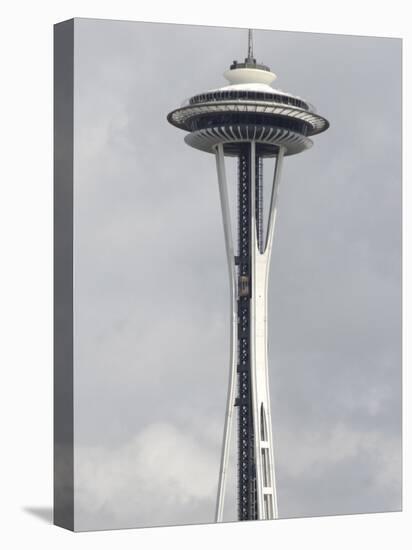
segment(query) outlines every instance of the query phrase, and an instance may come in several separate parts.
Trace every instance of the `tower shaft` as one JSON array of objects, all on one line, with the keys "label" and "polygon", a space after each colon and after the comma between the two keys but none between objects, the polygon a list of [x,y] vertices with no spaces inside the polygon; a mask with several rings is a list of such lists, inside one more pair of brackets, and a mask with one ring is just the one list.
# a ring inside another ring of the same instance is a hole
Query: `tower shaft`
[{"label": "tower shaft", "polygon": [[238,153],[238,200],[237,227],[238,245],[235,253],[231,231],[230,210],[228,196],[223,145],[219,144],[216,149],[216,160],[229,274],[230,290],[231,333],[230,340],[230,371],[216,513],[216,521],[222,521],[223,508],[231,434],[233,405],[238,406],[238,430],[237,435],[238,457],[238,516],[239,520],[268,519],[277,518],[277,507],[268,370],[267,341],[267,305],[268,275],[276,214],[276,201],[284,150],[281,146],[277,150],[267,226],[265,232],[263,225],[263,194],[262,161],[255,140],[242,143]]},{"label": "tower shaft", "polygon": [[238,397],[236,401],[238,408],[238,516],[240,520],[259,519],[271,519],[277,516],[271,424],[267,348],[267,287],[270,252],[267,248],[268,238],[264,242],[263,201],[263,162],[256,150],[256,145],[253,141],[244,144],[240,151],[238,159],[238,254],[236,258],[238,277],[237,308],[238,324],[237,336],[238,358]]},{"label": "tower shaft", "polygon": [[238,518],[242,520],[257,519],[256,471],[254,447],[254,432],[251,378],[252,378],[251,336],[251,288],[252,266],[252,194],[251,183],[253,179],[251,172],[251,149],[249,144],[244,144],[239,154],[238,161],[238,252],[236,260],[238,275],[237,309],[238,327],[238,395],[236,403],[238,407]]}]

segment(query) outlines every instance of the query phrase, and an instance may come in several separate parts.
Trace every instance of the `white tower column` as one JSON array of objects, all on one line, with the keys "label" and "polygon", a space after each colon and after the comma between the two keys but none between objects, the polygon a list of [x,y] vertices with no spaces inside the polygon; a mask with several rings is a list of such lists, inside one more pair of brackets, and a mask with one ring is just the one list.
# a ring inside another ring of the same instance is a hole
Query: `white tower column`
[{"label": "white tower column", "polygon": [[252,167],[251,172],[252,200],[252,286],[251,309],[251,325],[252,363],[251,367],[252,379],[252,399],[254,426],[256,474],[257,479],[258,519],[273,519],[278,517],[275,470],[269,385],[268,356],[268,285],[271,254],[276,214],[277,199],[284,149],[280,147],[276,160],[273,181],[267,231],[264,241],[265,245],[263,251],[259,250],[258,243],[255,202],[256,196],[255,167],[254,163],[255,155],[255,143],[251,142]]},{"label": "white tower column", "polygon": [[237,377],[236,375],[237,363],[237,317],[236,302],[237,292],[235,262],[235,254],[232,235],[230,211],[228,196],[226,173],[225,169],[223,143],[216,146],[216,162],[218,177],[219,191],[224,231],[226,252],[229,276],[230,296],[230,359],[229,378],[224,429],[223,442],[221,454],[221,460],[219,476],[217,501],[215,519],[216,522],[221,522],[223,518],[223,513],[227,472],[230,448]]}]

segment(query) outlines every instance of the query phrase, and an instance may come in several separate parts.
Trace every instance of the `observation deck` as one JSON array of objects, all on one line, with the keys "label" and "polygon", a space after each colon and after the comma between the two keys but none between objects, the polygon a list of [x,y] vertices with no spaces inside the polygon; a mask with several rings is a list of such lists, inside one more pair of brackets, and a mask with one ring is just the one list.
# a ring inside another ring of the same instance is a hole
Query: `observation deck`
[{"label": "observation deck", "polygon": [[168,115],[168,121],[173,125],[190,133],[184,138],[187,144],[204,152],[215,153],[216,144],[223,143],[226,156],[238,156],[242,142],[255,141],[258,154],[262,157],[276,156],[279,146],[284,147],[285,155],[290,155],[302,152],[312,146],[311,136],[321,133],[329,127],[328,121],[317,113],[313,106],[301,98],[274,88],[270,85],[277,77],[266,65],[258,64],[254,58],[246,58],[244,63],[234,62],[224,75],[230,84],[226,86],[195,95],[184,102],[181,107],[174,110]]}]

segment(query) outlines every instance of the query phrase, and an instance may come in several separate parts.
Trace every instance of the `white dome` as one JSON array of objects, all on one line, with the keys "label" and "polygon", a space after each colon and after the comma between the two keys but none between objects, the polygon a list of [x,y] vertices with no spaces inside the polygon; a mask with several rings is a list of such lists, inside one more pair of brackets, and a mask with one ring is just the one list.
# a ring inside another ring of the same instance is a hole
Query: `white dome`
[{"label": "white dome", "polygon": [[251,91],[269,93],[279,93],[284,95],[288,95],[283,92],[277,89],[275,89],[271,86],[267,84],[255,83],[245,83],[243,84],[233,84],[214,89],[208,91]]},{"label": "white dome", "polygon": [[269,85],[277,78],[276,74],[272,72],[260,69],[252,68],[238,68],[234,69],[230,69],[224,72],[224,77],[232,84],[245,84],[254,83],[265,84]]},{"label": "white dome", "polygon": [[229,85],[222,87],[209,90],[207,92],[224,91],[247,91],[268,93],[281,95],[289,97],[293,97],[300,100],[307,102],[302,98],[293,94],[289,93],[277,88],[272,87],[267,84],[255,83],[246,83],[244,84],[235,84]]}]

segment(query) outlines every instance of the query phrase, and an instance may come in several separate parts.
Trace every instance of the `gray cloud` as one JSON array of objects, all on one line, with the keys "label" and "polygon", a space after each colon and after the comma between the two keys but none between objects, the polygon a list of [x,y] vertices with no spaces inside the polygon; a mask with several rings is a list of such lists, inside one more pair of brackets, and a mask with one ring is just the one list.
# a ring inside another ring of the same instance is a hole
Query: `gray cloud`
[{"label": "gray cloud", "polygon": [[210,513],[216,490],[216,458],[207,446],[202,445],[192,434],[186,434],[172,424],[150,424],[127,443],[113,448],[79,446],[76,455],[76,480],[77,528],[81,530],[103,529],[116,523],[125,527],[143,527],[149,525],[172,525],[178,522],[191,523],[212,521],[213,517]]}]

